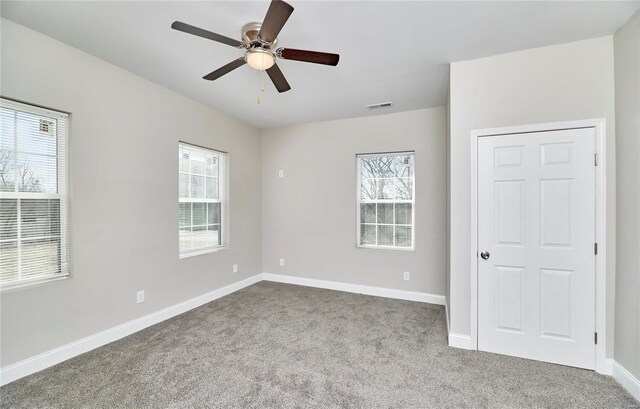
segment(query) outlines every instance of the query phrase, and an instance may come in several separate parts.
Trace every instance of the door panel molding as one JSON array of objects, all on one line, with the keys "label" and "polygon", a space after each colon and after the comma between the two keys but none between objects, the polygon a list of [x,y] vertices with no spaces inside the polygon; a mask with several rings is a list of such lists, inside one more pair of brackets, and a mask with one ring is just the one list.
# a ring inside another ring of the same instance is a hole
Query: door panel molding
[{"label": "door panel molding", "polygon": [[[478,263],[479,254],[478,243],[478,140],[482,137],[517,134],[590,128],[594,129],[596,141],[595,146],[599,161],[595,167],[595,192],[596,196],[595,215],[596,238],[598,245],[595,270],[596,277],[595,318],[597,336],[595,371],[604,374],[611,374],[611,366],[605,356],[607,341],[606,326],[606,215],[607,211],[606,194],[606,120],[601,118],[583,120],[525,125],[507,127],[473,130],[470,134],[471,153],[470,158],[471,169],[470,214],[471,224],[470,245],[470,348],[478,350]],[[560,146],[549,146],[549,150],[541,153],[541,164],[555,168],[576,160],[572,147]],[[495,167],[518,167],[520,159],[516,152],[505,152],[504,158]]]}]

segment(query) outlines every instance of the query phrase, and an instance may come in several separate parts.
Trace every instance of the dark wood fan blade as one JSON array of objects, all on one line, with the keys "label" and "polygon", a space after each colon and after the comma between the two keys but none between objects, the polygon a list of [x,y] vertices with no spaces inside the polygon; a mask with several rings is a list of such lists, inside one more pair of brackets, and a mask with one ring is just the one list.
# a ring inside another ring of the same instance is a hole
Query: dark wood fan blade
[{"label": "dark wood fan blade", "polygon": [[278,0],[272,0],[258,35],[261,39],[270,43],[274,41],[292,13],[294,8],[284,1]]},{"label": "dark wood fan blade", "polygon": [[266,70],[266,71],[279,93],[285,92],[291,89],[291,88],[277,64],[275,64],[270,68]]},{"label": "dark wood fan blade", "polygon": [[228,64],[210,73],[203,77],[204,79],[212,81],[240,67],[246,63],[245,58],[240,58],[235,60]]},{"label": "dark wood fan blade", "polygon": [[305,62],[335,66],[339,63],[339,55],[330,53],[303,50],[284,48],[279,48],[276,53],[284,59],[301,61]]},{"label": "dark wood fan blade", "polygon": [[174,29],[180,31],[212,40],[218,42],[223,43],[235,47],[239,47],[243,44],[240,41],[221,35],[187,24],[179,21],[175,21],[170,27]]}]

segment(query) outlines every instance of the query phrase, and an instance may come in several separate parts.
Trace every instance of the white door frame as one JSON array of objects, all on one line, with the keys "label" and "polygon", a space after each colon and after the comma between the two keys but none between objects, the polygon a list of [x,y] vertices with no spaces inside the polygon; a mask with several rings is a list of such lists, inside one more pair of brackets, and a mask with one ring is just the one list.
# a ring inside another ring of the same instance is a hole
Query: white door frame
[{"label": "white door frame", "polygon": [[605,118],[527,125],[488,129],[472,130],[470,135],[471,151],[471,194],[470,277],[470,349],[478,350],[478,268],[477,264],[478,250],[478,230],[477,225],[478,197],[477,144],[480,137],[561,130],[583,128],[594,128],[596,137],[596,152],[598,156],[598,164],[596,168],[596,240],[598,244],[598,253],[596,259],[596,306],[595,317],[597,337],[595,370],[600,373],[611,374],[611,369],[605,357],[606,345],[606,211],[606,145]]}]

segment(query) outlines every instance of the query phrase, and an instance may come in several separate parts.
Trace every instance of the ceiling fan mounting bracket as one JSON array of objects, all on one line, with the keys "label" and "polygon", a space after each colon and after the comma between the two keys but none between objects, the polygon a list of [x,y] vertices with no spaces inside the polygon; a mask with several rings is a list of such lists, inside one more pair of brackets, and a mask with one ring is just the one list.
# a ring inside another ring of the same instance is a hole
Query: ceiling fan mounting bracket
[{"label": "ceiling fan mounting bracket", "polygon": [[241,33],[241,37],[247,48],[252,48],[257,47],[264,48],[268,49],[276,47],[278,41],[277,37],[273,42],[268,42],[259,37],[258,35],[263,24],[259,22],[251,22],[246,24],[242,28]]}]

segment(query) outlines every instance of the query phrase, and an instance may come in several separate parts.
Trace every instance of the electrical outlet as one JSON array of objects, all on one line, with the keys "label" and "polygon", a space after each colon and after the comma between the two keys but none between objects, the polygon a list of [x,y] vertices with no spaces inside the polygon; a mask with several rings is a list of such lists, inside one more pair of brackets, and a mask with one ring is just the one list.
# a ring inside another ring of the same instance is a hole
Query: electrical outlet
[{"label": "electrical outlet", "polygon": [[141,290],[137,292],[137,303],[141,303],[144,302],[145,298],[144,290]]},{"label": "electrical outlet", "polygon": [[410,280],[410,272],[404,272],[404,280]]},{"label": "electrical outlet", "polygon": [[284,266],[285,264],[284,258],[280,258],[279,262],[280,266]]},{"label": "electrical outlet", "polygon": [[284,172],[283,170],[279,170],[278,173],[279,178],[283,178],[284,176]]},{"label": "electrical outlet", "polygon": [[238,266],[239,265],[235,264],[233,266],[233,273],[237,273],[238,271]]}]

